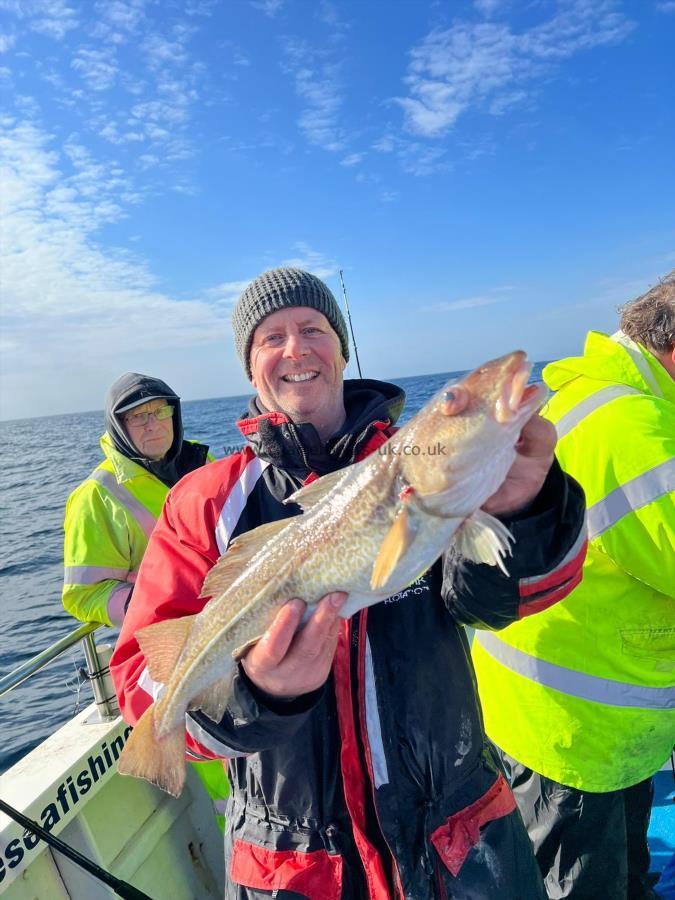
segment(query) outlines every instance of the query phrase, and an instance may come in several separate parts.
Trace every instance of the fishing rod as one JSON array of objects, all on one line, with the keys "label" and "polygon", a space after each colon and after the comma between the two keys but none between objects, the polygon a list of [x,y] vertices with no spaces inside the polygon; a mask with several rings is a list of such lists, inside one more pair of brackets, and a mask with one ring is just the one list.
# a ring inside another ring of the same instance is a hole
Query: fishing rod
[{"label": "fishing rod", "polygon": [[52,847],[96,878],[111,887],[115,894],[125,900],[154,900],[150,896],[142,892],[129,883],[117,878],[107,871],[52,834],[37,822],[29,818],[0,798],[0,810],[26,829],[39,837]]},{"label": "fishing rod", "polygon": [[359,378],[362,378],[361,368],[358,355],[358,351],[354,334],[347,296],[343,276],[343,270],[340,268],[339,273],[342,289],[345,306],[346,308],[350,331],[358,370]]}]

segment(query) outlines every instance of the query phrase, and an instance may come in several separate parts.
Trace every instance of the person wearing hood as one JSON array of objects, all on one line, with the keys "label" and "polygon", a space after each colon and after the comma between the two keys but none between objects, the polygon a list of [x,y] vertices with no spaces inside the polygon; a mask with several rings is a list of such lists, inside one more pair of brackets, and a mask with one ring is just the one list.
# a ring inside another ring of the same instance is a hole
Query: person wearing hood
[{"label": "person wearing hood", "polygon": [[163,380],[136,373],[126,373],[118,378],[109,389],[105,403],[105,431],[100,442],[104,459],[91,474],[68,498],[65,519],[63,606],[70,614],[82,621],[98,622],[119,627],[122,623],[149,537],[170,488],[185,474],[204,465],[210,457],[206,445],[184,441],[180,399]]},{"label": "person wearing hood", "polygon": [[[70,614],[82,621],[98,622],[118,627],[122,624],[149,538],[170,489],[186,474],[213,460],[204,444],[184,440],[180,398],[162,379],[135,373],[126,373],[118,378],[109,389],[105,403],[105,431],[100,442],[104,459],[67,500],[65,519],[63,605]],[[213,804],[217,825],[223,830],[225,801],[229,793],[229,785],[222,764],[215,762],[200,762],[193,766]]]},{"label": "person wearing hood", "polygon": [[634,900],[656,897],[650,882],[647,837],[653,792],[652,777],[670,756],[675,736],[675,305],[675,271],[658,285],[622,308],[621,330],[611,336],[589,332],[583,356],[549,364],[544,370],[545,381],[556,392],[543,412],[555,424],[559,438],[556,453],[563,468],[581,483],[587,496],[589,547],[582,580],[563,602],[497,633],[477,633],[472,649],[488,734],[502,751],[518,804],[529,831],[550,898]]},{"label": "person wearing hood", "polygon": [[[516,537],[509,578],[490,566],[467,564],[462,585],[455,587],[440,560],[403,592],[346,620],[338,616],[347,596],[339,591],[322,599],[312,617],[296,635],[306,605],[296,598],[281,608],[272,626],[239,664],[223,719],[217,723],[197,709],[186,716],[187,758],[226,758],[233,790],[227,813],[225,845],[227,900],[260,900],[271,896],[333,900],[387,900],[391,898],[497,897],[544,898],[543,884],[511,793],[483,733],[464,624],[498,627],[537,608],[547,596],[565,596],[558,564],[571,555],[580,570],[583,517],[582,491],[553,462],[554,429],[536,416],[526,425],[518,456],[505,487],[489,501]],[[151,679],[135,633],[152,623],[198,613],[207,601],[200,595],[204,577],[234,539],[258,526],[299,514],[299,506],[283,502],[301,486],[375,453],[386,442],[403,408],[404,394],[397,386],[369,379],[343,380],[349,350],[346,324],[331,291],[318,277],[293,267],[264,272],[245,289],[233,313],[235,347],[256,394],[239,426],[248,444],[239,452],[191,474],[170,494],[149,545],[144,564],[110,665],[124,718],[133,725],[148,708],[161,686]],[[519,595],[522,577],[535,585],[534,605]],[[452,411],[460,412],[468,398],[458,389]]]}]

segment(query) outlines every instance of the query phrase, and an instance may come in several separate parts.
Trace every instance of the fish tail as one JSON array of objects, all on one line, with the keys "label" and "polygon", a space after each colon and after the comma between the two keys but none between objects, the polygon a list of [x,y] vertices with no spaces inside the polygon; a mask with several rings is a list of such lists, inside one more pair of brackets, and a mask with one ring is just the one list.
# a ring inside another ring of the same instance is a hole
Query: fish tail
[{"label": "fish tail", "polygon": [[177,798],[180,794],[185,780],[185,735],[183,726],[176,728],[157,739],[154,723],[154,706],[151,705],[140,718],[130,735],[119,759],[118,770],[121,774],[146,779]]}]

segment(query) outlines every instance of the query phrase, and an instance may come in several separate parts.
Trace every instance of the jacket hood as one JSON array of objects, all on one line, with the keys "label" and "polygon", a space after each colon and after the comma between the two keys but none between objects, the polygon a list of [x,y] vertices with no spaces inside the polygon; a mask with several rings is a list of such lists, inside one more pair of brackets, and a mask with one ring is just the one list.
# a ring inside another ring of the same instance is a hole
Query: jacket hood
[{"label": "jacket hood", "polygon": [[346,418],[340,430],[324,444],[312,424],[294,424],[285,414],[266,410],[257,396],[250,401],[247,415],[236,423],[259,457],[304,479],[311,472],[321,475],[334,471],[353,462],[374,432],[394,425],[401,413],[405,402],[405,392],[396,385],[370,379],[345,380],[343,387]]},{"label": "jacket hood", "polygon": [[[152,473],[167,485],[172,486],[179,478],[176,463],[183,446],[183,431],[180,398],[167,384],[160,379],[136,373],[125,373],[112,384],[106,397],[104,414],[106,430],[116,450]],[[128,436],[124,424],[122,414],[152,399],[165,399],[174,407],[173,422],[174,437],[173,442],[163,459],[155,461],[141,455]]]},{"label": "jacket hood", "polygon": [[675,402],[675,382],[654,355],[643,346],[634,342],[620,331],[610,337],[600,332],[590,331],[587,336],[583,356],[566,358],[549,364],[543,370],[544,381],[555,392],[576,378],[583,377],[598,381],[624,384],[649,394]]}]

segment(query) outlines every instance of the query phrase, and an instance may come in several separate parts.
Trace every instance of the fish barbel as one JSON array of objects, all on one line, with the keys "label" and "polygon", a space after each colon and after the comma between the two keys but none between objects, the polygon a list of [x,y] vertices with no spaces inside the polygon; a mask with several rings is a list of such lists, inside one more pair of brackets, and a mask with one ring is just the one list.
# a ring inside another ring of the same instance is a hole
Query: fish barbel
[{"label": "fish barbel", "polygon": [[[185,713],[199,709],[217,723],[223,717],[236,663],[268,628],[282,604],[298,596],[306,602],[309,616],[323,596],[337,590],[349,593],[340,615],[345,618],[406,588],[418,578],[450,547],[462,558],[504,567],[504,558],[510,551],[511,535],[501,522],[479,509],[503,482],[516,456],[515,445],[523,425],[543,402],[545,387],[527,384],[531,367],[521,350],[487,363],[439,392],[403,427],[366,459],[323,477],[298,490],[286,502],[300,504],[302,515],[263,525],[237,538],[206,577],[201,596],[211,598],[199,614],[152,624],[135,634],[153,680],[165,685],[160,697],[147,709],[130,736],[119,761],[119,772],[147,779],[175,796],[180,795],[185,777]],[[451,389],[458,383],[469,396],[463,412],[451,416]]]}]

